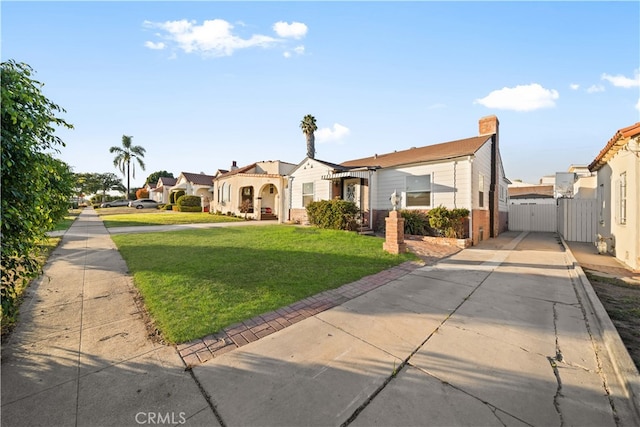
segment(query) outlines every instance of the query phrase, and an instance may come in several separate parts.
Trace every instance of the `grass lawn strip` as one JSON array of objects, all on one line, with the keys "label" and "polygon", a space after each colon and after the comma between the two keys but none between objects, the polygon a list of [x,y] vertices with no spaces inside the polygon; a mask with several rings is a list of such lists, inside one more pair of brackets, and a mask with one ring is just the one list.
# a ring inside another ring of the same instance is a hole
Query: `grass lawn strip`
[{"label": "grass lawn strip", "polygon": [[230,325],[279,308],[326,290],[335,288],[416,258],[413,254],[393,255],[382,250],[383,239],[340,231],[279,225],[259,227],[241,227],[129,235],[125,234],[112,236],[125,260],[144,299],[147,308],[166,340],[173,343],[185,342],[217,332]]},{"label": "grass lawn strip", "polygon": [[103,209],[96,209],[107,228],[116,227],[158,225],[165,225],[184,224],[205,223],[236,222],[243,221],[243,219],[239,218],[221,215],[215,215],[207,213],[188,213],[169,211],[148,211],[140,213],[117,213],[118,211],[108,210],[114,208],[107,208]]}]

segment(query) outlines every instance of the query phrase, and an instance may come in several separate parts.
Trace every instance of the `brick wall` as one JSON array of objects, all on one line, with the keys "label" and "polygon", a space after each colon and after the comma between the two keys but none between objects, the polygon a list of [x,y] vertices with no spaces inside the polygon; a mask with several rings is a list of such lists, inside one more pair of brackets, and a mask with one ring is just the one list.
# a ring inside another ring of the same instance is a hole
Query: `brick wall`
[{"label": "brick wall", "polygon": [[472,221],[473,233],[472,240],[474,245],[477,245],[481,240],[480,234],[482,229],[482,240],[486,240],[490,237],[490,218],[488,210],[472,210]]}]

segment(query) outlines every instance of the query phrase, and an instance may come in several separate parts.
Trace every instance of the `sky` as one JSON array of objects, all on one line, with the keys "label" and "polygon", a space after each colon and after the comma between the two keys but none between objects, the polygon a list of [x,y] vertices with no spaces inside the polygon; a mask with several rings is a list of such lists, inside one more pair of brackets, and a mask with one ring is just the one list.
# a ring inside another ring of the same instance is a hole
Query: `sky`
[{"label": "sky", "polygon": [[219,169],[228,169],[235,160],[240,167],[259,161],[276,160],[297,164],[306,157],[306,140],[299,124],[307,113],[317,118],[316,158],[333,163],[476,136],[480,117],[496,114],[500,123],[500,149],[507,178],[538,184],[541,177],[591,163],[617,130],[640,121],[640,2],[454,2],[415,1],[411,2],[243,2],[152,2],[32,2],[1,1],[1,61],[13,60],[31,65],[46,97],[66,110],[61,116],[75,128],[56,131],[66,144],[57,155],[77,172],[120,173],[108,148],[121,145],[123,135],[132,136],[134,145],[144,146],[146,170],[137,169],[131,186],[142,186],[150,173],[165,170],[177,176],[182,172],[213,174]]}]

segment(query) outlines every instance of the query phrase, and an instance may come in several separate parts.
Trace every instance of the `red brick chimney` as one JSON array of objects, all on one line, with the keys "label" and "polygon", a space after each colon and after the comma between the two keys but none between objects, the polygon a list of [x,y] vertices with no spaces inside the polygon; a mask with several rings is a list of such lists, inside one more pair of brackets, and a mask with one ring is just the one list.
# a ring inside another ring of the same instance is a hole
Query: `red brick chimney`
[{"label": "red brick chimney", "polygon": [[499,235],[500,229],[499,195],[500,171],[498,162],[499,158],[499,123],[498,118],[494,115],[483,117],[479,120],[479,135],[492,135],[491,156],[491,179],[489,195],[490,237],[496,237]]}]

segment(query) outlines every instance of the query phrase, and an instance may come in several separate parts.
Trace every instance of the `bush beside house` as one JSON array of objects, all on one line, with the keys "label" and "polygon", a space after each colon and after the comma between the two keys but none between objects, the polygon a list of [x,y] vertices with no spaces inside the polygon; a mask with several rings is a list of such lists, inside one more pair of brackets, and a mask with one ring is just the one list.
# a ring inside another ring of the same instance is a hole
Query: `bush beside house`
[{"label": "bush beside house", "polygon": [[183,212],[202,212],[201,199],[199,196],[186,195],[182,195],[177,199],[176,206],[176,210]]}]

